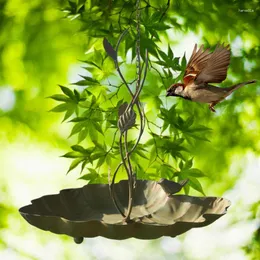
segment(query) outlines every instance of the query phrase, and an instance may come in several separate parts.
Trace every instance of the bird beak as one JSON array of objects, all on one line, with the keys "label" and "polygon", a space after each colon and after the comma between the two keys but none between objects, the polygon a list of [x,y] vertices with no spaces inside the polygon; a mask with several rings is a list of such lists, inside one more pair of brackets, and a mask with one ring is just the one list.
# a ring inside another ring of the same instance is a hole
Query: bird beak
[{"label": "bird beak", "polygon": [[175,92],[168,91],[166,95],[166,97],[171,96],[179,96],[174,93]]}]

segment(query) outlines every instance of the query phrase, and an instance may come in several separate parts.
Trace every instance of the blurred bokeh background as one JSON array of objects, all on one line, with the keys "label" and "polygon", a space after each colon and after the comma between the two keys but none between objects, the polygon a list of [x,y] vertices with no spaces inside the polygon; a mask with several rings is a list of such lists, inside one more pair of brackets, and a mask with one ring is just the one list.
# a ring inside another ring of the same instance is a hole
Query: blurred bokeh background
[{"label": "blurred bokeh background", "polygon": [[[89,40],[89,29],[84,28],[76,15],[68,19],[61,10],[69,4],[64,0],[34,0],[30,1],[14,0],[0,0],[0,145],[0,259],[143,259],[260,259],[260,133],[260,90],[259,83],[248,86],[236,92],[230,99],[217,107],[217,114],[211,114],[206,107],[181,101],[179,105],[184,109],[193,109],[196,120],[213,129],[209,138],[212,142],[196,142],[192,148],[196,166],[208,175],[202,182],[205,193],[209,196],[223,196],[233,203],[227,215],[208,227],[192,230],[177,238],[163,238],[152,241],[142,241],[131,239],[119,242],[103,238],[87,239],[80,245],[76,245],[71,238],[60,236],[39,230],[31,226],[20,216],[18,209],[29,203],[31,199],[57,192],[62,189],[70,187],[80,187],[86,182],[78,179],[79,171],[66,175],[70,161],[60,156],[69,150],[75,140],[68,138],[71,128],[70,124],[62,123],[62,115],[48,112],[56,103],[46,97],[61,92],[57,84],[68,84],[76,81],[81,70],[80,60],[84,60],[85,52],[93,42]],[[170,43],[176,57],[182,57],[185,51],[188,59],[196,42],[214,46],[218,41],[231,43],[232,57],[228,77],[223,86],[252,79],[259,79],[260,67],[260,40],[259,36],[260,12],[258,1],[201,1],[167,1],[163,2],[159,1],[141,1],[143,5],[149,4],[162,9],[170,3],[166,20],[172,27],[159,33],[161,41],[158,45],[165,50]],[[124,5],[127,13],[133,5],[130,1],[108,1],[120,11],[120,6]],[[107,2],[90,1],[89,5],[107,9]],[[86,1],[75,1],[79,6]]]}]

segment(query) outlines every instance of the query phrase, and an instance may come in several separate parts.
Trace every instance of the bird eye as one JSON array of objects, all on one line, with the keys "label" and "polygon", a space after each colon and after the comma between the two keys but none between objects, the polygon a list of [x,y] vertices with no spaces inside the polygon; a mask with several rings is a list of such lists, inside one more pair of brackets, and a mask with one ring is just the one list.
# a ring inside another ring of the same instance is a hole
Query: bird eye
[{"label": "bird eye", "polygon": [[175,93],[178,94],[179,94],[183,91],[183,87],[182,86],[178,86],[175,90]]}]

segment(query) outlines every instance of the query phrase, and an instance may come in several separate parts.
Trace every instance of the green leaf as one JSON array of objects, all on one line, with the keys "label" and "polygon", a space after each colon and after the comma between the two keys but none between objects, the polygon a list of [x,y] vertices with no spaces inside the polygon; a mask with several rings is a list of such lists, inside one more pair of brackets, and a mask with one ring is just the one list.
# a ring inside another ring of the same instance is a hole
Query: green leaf
[{"label": "green leaf", "polygon": [[111,163],[112,159],[111,161],[112,156],[109,155],[111,154],[107,154],[105,157],[107,165],[110,166],[111,164]]},{"label": "green leaf", "polygon": [[[150,157],[149,164],[153,163],[156,159],[157,155],[156,152],[156,148],[157,147],[153,146],[150,152]],[[154,143],[153,139],[150,139],[150,141],[152,141]]]},{"label": "green leaf", "polygon": [[106,154],[103,152],[97,152],[93,154],[92,155],[91,157],[92,161],[94,161],[104,156]]},{"label": "green leaf", "polygon": [[184,191],[186,195],[188,195],[190,190],[190,185],[188,184],[187,183],[184,187]]},{"label": "green leaf", "polygon": [[71,149],[74,151],[79,152],[83,154],[86,154],[86,151],[82,146],[78,145],[75,145],[71,146]]},{"label": "green leaf", "polygon": [[81,166],[81,170],[80,175],[82,173],[84,169],[87,164],[88,162],[89,164],[89,158],[88,160],[86,159],[85,159]]},{"label": "green leaf", "polygon": [[77,0],[77,12],[79,12],[79,11],[85,4],[86,0]]},{"label": "green leaf", "polygon": [[60,104],[55,107],[54,108],[49,111],[51,112],[63,112],[67,110],[68,108],[68,104],[66,103],[62,103],[64,104]]},{"label": "green leaf", "polygon": [[105,161],[106,157],[105,159],[105,156],[103,156],[100,158],[99,159],[96,166],[97,168],[103,165]]},{"label": "green leaf", "polygon": [[156,38],[156,40],[160,41],[160,37],[156,29],[155,28],[147,27],[147,29],[152,36]]},{"label": "green leaf", "polygon": [[86,76],[79,75],[84,79],[77,82],[71,84],[74,84],[72,85],[85,86],[100,85],[99,81],[90,77]]},{"label": "green leaf", "polygon": [[170,60],[172,60],[174,56],[173,57],[173,53],[171,49],[169,43],[168,46],[168,56]]},{"label": "green leaf", "polygon": [[86,117],[78,117],[74,118],[68,122],[79,122],[86,121],[89,119]]},{"label": "green leaf", "polygon": [[96,104],[97,100],[95,96],[93,94],[91,101],[91,106],[94,106]]},{"label": "green leaf", "polygon": [[162,14],[160,11],[156,11],[151,15],[153,16],[150,16],[147,22],[149,23],[147,24],[155,23],[159,22],[160,19]]},{"label": "green leaf", "polygon": [[185,170],[187,170],[191,168],[193,164],[193,158],[185,162],[185,164],[183,168]]},{"label": "green leaf", "polygon": [[[97,65],[97,64],[92,61],[85,60],[84,62],[83,60],[83,62],[88,64],[92,66],[97,68],[97,69],[101,70],[101,67]],[[94,68],[90,67],[84,67],[85,69],[91,72],[91,70]]]},{"label": "green leaf", "polygon": [[76,99],[78,102],[81,101],[80,93],[75,89],[74,89],[73,93],[74,91],[74,95]]},{"label": "green leaf", "polygon": [[86,128],[85,128],[81,131],[80,132],[78,136],[78,143],[79,143],[85,139],[87,137],[88,133],[88,129]]},{"label": "green leaf", "polygon": [[71,8],[76,9],[77,5],[75,2],[68,0],[69,5],[70,3]]},{"label": "green leaf", "polygon": [[64,119],[63,117],[63,122],[67,119],[74,113],[75,109],[74,105],[73,107],[68,107],[68,109],[66,113],[65,114]]},{"label": "green leaf", "polygon": [[194,168],[189,169],[185,170],[185,169],[181,172],[183,176],[184,174],[186,178],[190,178],[191,176],[197,178],[202,177],[206,177],[206,176],[201,170]]},{"label": "green leaf", "polygon": [[76,123],[73,127],[69,136],[70,137],[80,132],[84,126],[84,123],[83,125],[80,121],[79,123]]},{"label": "green leaf", "polygon": [[171,28],[171,26],[167,25],[162,22],[159,23],[155,24],[154,24],[153,28],[158,31],[164,31]]},{"label": "green leaf", "polygon": [[189,184],[192,188],[201,193],[205,196],[205,194],[202,187],[200,183],[197,179],[193,177],[189,177]]},{"label": "green leaf", "polygon": [[168,55],[163,52],[164,51],[158,50],[158,52],[163,59],[163,60],[167,62],[168,60],[169,62],[169,58]]},{"label": "green leaf", "polygon": [[59,86],[64,94],[68,96],[69,98],[70,96],[70,99],[74,100],[74,95],[72,91],[68,88],[61,85],[59,85]]},{"label": "green leaf", "polygon": [[104,135],[101,125],[102,124],[95,121],[92,121],[93,125],[95,129],[96,130],[103,135]]},{"label": "green leaf", "polygon": [[144,152],[137,148],[135,151],[135,153],[139,155],[141,157],[148,160],[149,159]]},{"label": "green leaf", "polygon": [[194,127],[191,129],[193,133],[194,132],[209,131],[213,130],[212,129],[201,125],[195,127]]},{"label": "green leaf", "polygon": [[185,70],[186,66],[187,63],[185,53],[183,57],[182,56],[181,65],[182,69]]},{"label": "green leaf", "polygon": [[188,117],[184,124],[185,127],[188,128],[194,123],[194,116],[189,116],[191,117]]},{"label": "green leaf", "polygon": [[179,169],[182,170],[184,165],[182,159],[179,164]]},{"label": "green leaf", "polygon": [[97,172],[96,174],[89,173],[87,174],[86,174],[79,178],[77,179],[85,180],[89,181],[97,178],[98,176]]},{"label": "green leaf", "polygon": [[62,157],[69,158],[75,158],[82,157],[82,154],[81,154],[77,152],[73,151],[74,152],[69,152],[63,155],[62,156]]},{"label": "green leaf", "polygon": [[68,173],[72,170],[76,168],[83,160],[84,162],[84,158],[77,158],[73,160],[71,164],[67,173]]},{"label": "green leaf", "polygon": [[89,124],[88,126],[89,134],[90,137],[93,142],[97,141],[98,139],[97,130],[94,128],[93,124]]},{"label": "green leaf", "polygon": [[157,59],[158,57],[157,51],[158,47],[152,39],[146,38],[141,36],[141,41],[142,43],[140,47],[141,55],[144,60],[145,58],[145,50],[147,49],[149,53],[156,57]]},{"label": "green leaf", "polygon": [[53,99],[57,101],[61,101],[66,102],[71,100],[66,96],[61,94],[57,94],[47,97]]},{"label": "green leaf", "polygon": [[91,174],[97,174],[98,175],[97,171],[95,169],[91,168],[87,168]]},{"label": "green leaf", "polygon": [[161,132],[162,135],[164,131],[168,128],[169,124],[167,121],[164,121]]}]

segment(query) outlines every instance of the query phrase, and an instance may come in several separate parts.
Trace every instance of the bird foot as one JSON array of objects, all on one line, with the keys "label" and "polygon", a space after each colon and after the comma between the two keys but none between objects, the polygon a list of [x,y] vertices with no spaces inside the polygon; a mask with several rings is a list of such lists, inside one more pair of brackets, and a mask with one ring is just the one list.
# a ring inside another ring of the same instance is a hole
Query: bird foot
[{"label": "bird foot", "polygon": [[216,104],[211,104],[210,103],[209,108],[212,112],[216,112],[215,108],[214,110],[214,105]]}]

